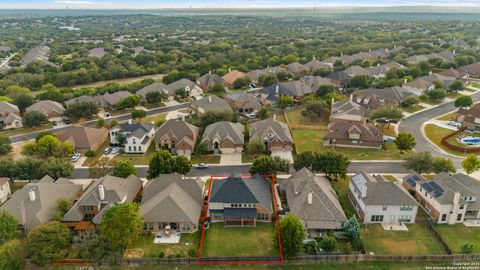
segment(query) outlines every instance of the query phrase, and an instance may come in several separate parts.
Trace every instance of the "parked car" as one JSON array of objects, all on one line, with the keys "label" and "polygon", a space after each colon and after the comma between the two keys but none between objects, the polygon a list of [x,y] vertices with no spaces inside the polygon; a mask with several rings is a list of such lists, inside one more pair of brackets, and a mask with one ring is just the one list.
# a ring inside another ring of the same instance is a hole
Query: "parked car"
[{"label": "parked car", "polygon": [[103,116],[104,114],[104,117],[110,117],[110,116],[109,112],[104,112]]},{"label": "parked car", "polygon": [[107,155],[111,153],[112,149],[109,147],[108,147],[104,150],[104,154]]},{"label": "parked car", "polygon": [[119,147],[115,147],[111,150],[111,154],[118,154],[120,152],[120,148]]},{"label": "parked car", "polygon": [[456,127],[461,127],[461,123],[454,121],[451,120],[447,122],[447,126],[448,125]]},{"label": "parked car", "polygon": [[71,124],[71,122],[69,118],[64,118],[63,120],[64,124],[67,124],[65,125]]},{"label": "parked car", "polygon": [[200,163],[196,165],[195,168],[198,169],[206,169],[208,168],[208,164],[204,163]]},{"label": "parked car", "polygon": [[59,124],[55,121],[52,121],[51,123],[53,127],[54,125],[54,127],[58,125]]},{"label": "parked car", "polygon": [[78,161],[79,157],[80,159],[81,154],[79,153],[74,153],[72,157],[71,158],[71,162],[75,162]]},{"label": "parked car", "polygon": [[384,138],[384,142],[393,142],[396,140],[394,138],[388,137],[386,138]]}]

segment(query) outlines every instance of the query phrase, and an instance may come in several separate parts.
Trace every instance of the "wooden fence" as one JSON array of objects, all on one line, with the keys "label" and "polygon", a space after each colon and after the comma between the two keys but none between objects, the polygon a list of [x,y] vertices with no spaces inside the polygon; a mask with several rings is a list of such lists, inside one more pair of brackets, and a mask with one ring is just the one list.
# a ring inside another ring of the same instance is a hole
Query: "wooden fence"
[{"label": "wooden fence", "polygon": [[465,131],[466,129],[466,127],[463,128],[458,130],[442,138],[441,141],[442,145],[443,145],[451,150],[459,152],[468,153],[479,153],[480,151],[480,147],[473,148],[463,147],[455,145],[452,144],[448,142],[448,139],[452,138]]}]

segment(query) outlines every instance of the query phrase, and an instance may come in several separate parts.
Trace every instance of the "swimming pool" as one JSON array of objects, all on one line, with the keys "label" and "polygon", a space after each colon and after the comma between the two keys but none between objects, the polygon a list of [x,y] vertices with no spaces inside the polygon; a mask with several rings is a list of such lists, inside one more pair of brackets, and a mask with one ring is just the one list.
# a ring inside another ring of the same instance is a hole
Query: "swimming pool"
[{"label": "swimming pool", "polygon": [[480,144],[480,138],[465,138],[461,139],[462,142],[463,143],[467,145],[475,145]]}]

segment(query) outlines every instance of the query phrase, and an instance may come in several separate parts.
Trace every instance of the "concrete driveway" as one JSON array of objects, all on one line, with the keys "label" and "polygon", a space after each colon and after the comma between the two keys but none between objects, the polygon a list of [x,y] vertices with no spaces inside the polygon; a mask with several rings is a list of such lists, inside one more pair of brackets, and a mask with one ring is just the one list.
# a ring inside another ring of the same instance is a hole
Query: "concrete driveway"
[{"label": "concrete driveway", "polygon": [[272,157],[278,156],[279,157],[288,160],[291,165],[294,161],[293,160],[293,156],[291,151],[272,151],[271,156],[272,154]]},{"label": "concrete driveway", "polygon": [[242,164],[242,154],[240,153],[233,153],[231,154],[221,154],[220,160],[220,164],[223,165],[238,165]]}]

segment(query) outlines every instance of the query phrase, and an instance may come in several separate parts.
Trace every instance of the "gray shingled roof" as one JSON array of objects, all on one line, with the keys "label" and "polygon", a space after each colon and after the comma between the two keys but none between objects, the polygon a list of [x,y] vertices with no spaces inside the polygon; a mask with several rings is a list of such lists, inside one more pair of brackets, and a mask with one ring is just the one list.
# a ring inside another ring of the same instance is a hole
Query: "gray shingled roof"
[{"label": "gray shingled roof", "polygon": [[270,141],[276,138],[285,143],[293,143],[293,139],[287,124],[277,121],[273,119],[267,119],[252,123],[250,129],[250,141],[257,139],[263,140],[264,138],[268,138]]},{"label": "gray shingled roof", "polygon": [[356,103],[349,100],[345,101],[340,101],[332,103],[331,108],[331,114],[330,118],[335,119],[339,119],[357,121],[363,121],[367,115],[366,110],[360,105]]},{"label": "gray shingled roof", "polygon": [[168,93],[168,86],[160,82],[155,82],[137,91],[136,94],[140,95],[140,96],[145,100],[148,93],[157,92],[162,93]]},{"label": "gray shingled roof", "polygon": [[[301,217],[307,229],[340,229],[347,218],[338,200],[337,195],[333,189],[328,179],[322,176],[316,176],[305,167],[295,173],[286,180],[285,190],[288,204],[290,211]],[[312,199],[311,203],[307,200],[310,195]]]},{"label": "gray shingled roof", "polygon": [[[50,221],[53,215],[57,210],[57,204],[60,199],[66,199],[73,200],[82,190],[82,186],[65,181],[57,182],[52,182],[49,176],[46,178],[42,179],[36,183],[30,183],[21,189],[12,194],[11,198],[0,207],[0,209],[4,210],[12,214],[17,219],[18,223],[24,227],[26,231],[30,231],[37,225]],[[35,192],[35,200],[31,202],[29,195],[29,191]]]},{"label": "gray shingled roof", "polygon": [[0,102],[0,112],[11,112],[9,113],[19,114],[20,111],[19,110],[17,105],[12,104],[8,102]]},{"label": "gray shingled roof", "polygon": [[257,174],[250,179],[243,179],[238,175],[232,174],[226,179],[219,179],[213,181],[210,194],[210,202],[229,203],[253,203],[262,205],[266,209],[271,212],[273,212],[272,203],[272,197],[270,185],[264,178]]},{"label": "gray shingled roof", "polygon": [[203,205],[203,182],[199,179],[189,178],[185,178],[181,175],[177,174],[171,174],[167,175],[161,175],[154,179],[148,182],[143,193],[141,208],[145,222],[187,222],[198,223]]},{"label": "gray shingled roof", "polygon": [[215,95],[211,95],[201,98],[203,99],[197,100],[192,102],[191,106],[196,107],[202,108],[205,111],[222,111],[227,110],[232,111],[232,109],[228,103],[228,102],[221,98]]},{"label": "gray shingled roof", "polygon": [[151,124],[133,123],[135,124],[120,124],[113,128],[119,128],[125,133],[127,133],[127,138],[131,137],[135,137],[139,139],[143,138],[143,137],[153,129],[155,128],[155,125]]},{"label": "gray shingled roof", "polygon": [[158,140],[166,134],[171,138],[174,138],[176,142],[185,137],[190,136],[194,137],[194,134],[198,134],[199,128],[195,126],[180,120],[176,119],[170,119],[161,125],[156,132],[155,136],[155,140]]},{"label": "gray shingled roof", "polygon": [[65,110],[63,106],[59,103],[55,101],[47,100],[41,100],[26,108],[26,112],[35,111],[41,112],[46,114],[57,113],[61,115],[65,114]]},{"label": "gray shingled roof", "polygon": [[244,145],[244,135],[243,137],[244,126],[239,123],[234,123],[225,121],[221,121],[209,125],[206,127],[204,133],[202,137],[202,143],[206,141],[213,141],[214,137],[221,141],[228,139],[236,145]]},{"label": "gray shingled roof", "polygon": [[109,105],[113,106],[117,104],[120,100],[129,96],[132,95],[130,92],[126,91],[119,91],[111,94],[109,93],[104,94],[102,97],[103,100]]}]

